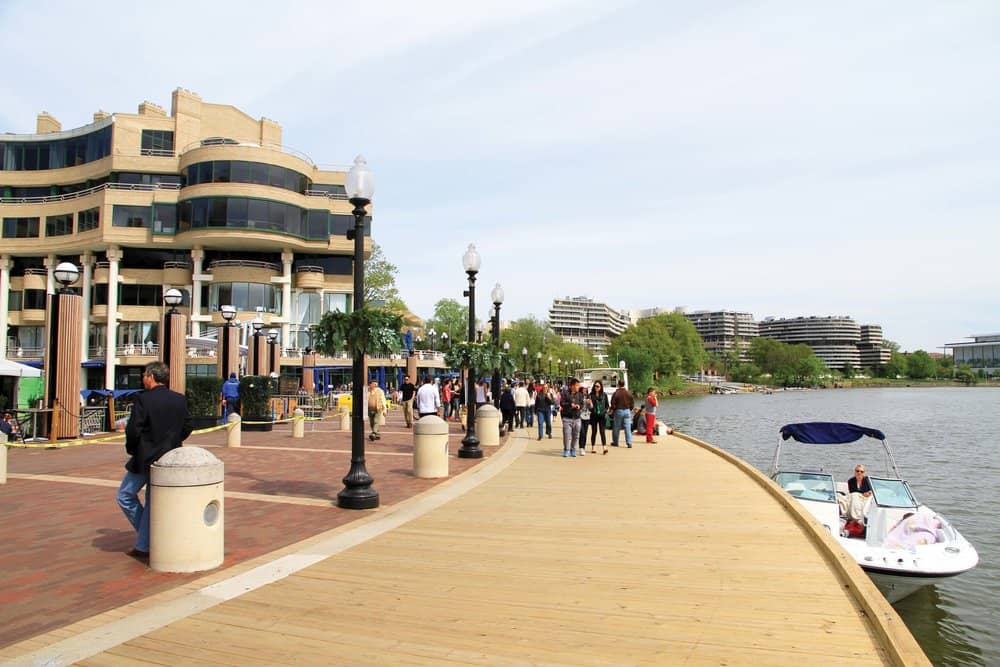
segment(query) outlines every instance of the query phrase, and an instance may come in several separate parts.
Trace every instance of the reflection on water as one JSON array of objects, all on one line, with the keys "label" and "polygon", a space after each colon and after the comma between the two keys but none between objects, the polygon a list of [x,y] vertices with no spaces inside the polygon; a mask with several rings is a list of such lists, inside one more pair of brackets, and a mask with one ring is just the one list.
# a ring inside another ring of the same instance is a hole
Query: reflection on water
[{"label": "reflection on water", "polygon": [[[1000,550],[993,499],[1000,497],[1000,467],[992,444],[1000,440],[1000,421],[996,417],[1000,403],[1000,390],[993,388],[900,388],[779,392],[770,395],[752,394],[672,400],[662,405],[663,418],[680,430],[727,450],[765,472],[770,465],[780,428],[784,423],[808,421],[847,421],[884,430],[903,476],[909,480],[916,497],[946,517],[978,550],[981,562],[975,570],[924,589],[894,605],[934,665],[1000,665],[1000,637],[996,635],[997,613],[1000,608],[1000,572],[996,561]],[[840,478],[846,479],[856,459],[878,467],[883,461],[864,448],[863,439],[855,447],[816,454],[818,464],[829,467]]]}]

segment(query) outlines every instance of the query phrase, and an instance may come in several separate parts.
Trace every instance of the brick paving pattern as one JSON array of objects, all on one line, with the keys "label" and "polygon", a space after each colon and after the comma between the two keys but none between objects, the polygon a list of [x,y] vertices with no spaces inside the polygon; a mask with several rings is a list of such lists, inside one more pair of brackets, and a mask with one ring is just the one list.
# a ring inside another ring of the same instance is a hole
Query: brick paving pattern
[{"label": "brick paving pattern", "polygon": [[[125,554],[133,545],[136,536],[114,500],[127,457],[122,440],[54,449],[8,449],[8,483],[0,486],[0,567],[4,577],[0,592],[0,648],[197,579],[206,573],[178,574],[157,573]],[[364,512],[338,509],[334,503],[350,464],[350,433],[336,430],[337,417],[306,423],[303,439],[292,439],[290,424],[277,424],[272,432],[243,432],[241,448],[225,449],[226,431],[192,435],[185,444],[205,447],[225,463],[225,491],[269,496],[273,501],[226,497],[225,568],[281,548],[368,515]],[[366,440],[366,463],[383,506],[392,505],[428,489],[443,480],[418,479],[412,475],[412,431],[405,428],[400,410],[390,412],[380,441]],[[449,475],[457,475],[481,461],[456,458],[463,434],[459,423],[450,423]],[[292,504],[283,497],[330,501],[328,506]],[[58,475],[59,481],[23,476]],[[496,448],[484,448],[488,457]]]}]

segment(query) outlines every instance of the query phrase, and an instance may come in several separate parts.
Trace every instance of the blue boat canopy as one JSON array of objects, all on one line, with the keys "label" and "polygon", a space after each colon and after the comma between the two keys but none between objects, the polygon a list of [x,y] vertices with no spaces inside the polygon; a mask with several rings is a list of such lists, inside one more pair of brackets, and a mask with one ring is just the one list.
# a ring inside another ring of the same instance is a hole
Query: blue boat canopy
[{"label": "blue boat canopy", "polygon": [[802,423],[787,424],[780,429],[781,438],[785,440],[792,438],[801,443],[818,444],[839,444],[853,442],[864,436],[875,438],[884,441],[886,436],[879,430],[848,423],[828,422],[808,422]]}]

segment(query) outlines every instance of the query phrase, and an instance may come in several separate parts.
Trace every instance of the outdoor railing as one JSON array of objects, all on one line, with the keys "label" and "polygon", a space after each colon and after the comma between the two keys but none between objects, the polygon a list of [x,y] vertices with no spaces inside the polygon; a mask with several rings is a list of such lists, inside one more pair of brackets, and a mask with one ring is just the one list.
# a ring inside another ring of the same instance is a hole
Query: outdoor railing
[{"label": "outdoor railing", "polygon": [[316,166],[310,157],[304,152],[277,144],[267,144],[263,145],[253,142],[244,142],[225,137],[208,137],[189,144],[180,151],[180,155],[199,148],[215,146],[236,146],[272,150],[294,156],[304,161],[313,166]]},{"label": "outdoor railing", "polygon": [[179,190],[181,185],[174,183],[142,184],[107,183],[74,192],[55,195],[16,197],[0,197],[0,203],[7,204],[29,203],[34,204],[67,201],[81,198],[105,190],[145,191],[166,190]]},{"label": "outdoor railing", "polygon": [[210,263],[208,270],[210,272],[218,268],[258,268],[267,269],[276,272],[281,272],[281,266],[275,263],[256,260],[215,260]]},{"label": "outdoor railing", "polygon": [[346,193],[333,193],[320,190],[311,189],[307,189],[304,195],[311,197],[324,197],[329,199],[342,200],[348,200]]}]

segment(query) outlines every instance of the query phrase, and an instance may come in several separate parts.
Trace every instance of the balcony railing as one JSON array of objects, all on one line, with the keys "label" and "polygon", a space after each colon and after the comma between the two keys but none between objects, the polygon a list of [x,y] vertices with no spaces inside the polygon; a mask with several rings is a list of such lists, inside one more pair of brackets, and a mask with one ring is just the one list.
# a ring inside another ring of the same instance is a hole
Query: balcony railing
[{"label": "balcony railing", "polygon": [[266,269],[278,273],[282,270],[280,265],[274,263],[256,260],[236,260],[231,259],[227,260],[215,260],[211,262],[208,268],[210,272],[219,268],[253,268]]},{"label": "balcony railing", "polygon": [[20,203],[35,204],[67,201],[81,198],[105,190],[145,191],[166,190],[179,190],[181,185],[174,183],[140,184],[106,183],[97,186],[74,192],[55,195],[23,197],[0,197],[0,203],[7,204],[16,204]]},{"label": "balcony railing", "polygon": [[236,146],[272,150],[294,156],[304,161],[313,166],[317,166],[308,155],[301,151],[278,144],[267,144],[263,145],[253,142],[244,142],[225,137],[207,137],[187,145],[180,151],[180,155],[199,148],[217,146]]},{"label": "balcony railing", "polygon": [[307,189],[304,194],[309,197],[322,197],[330,199],[346,201],[348,198],[346,193],[334,193],[312,189]]}]

